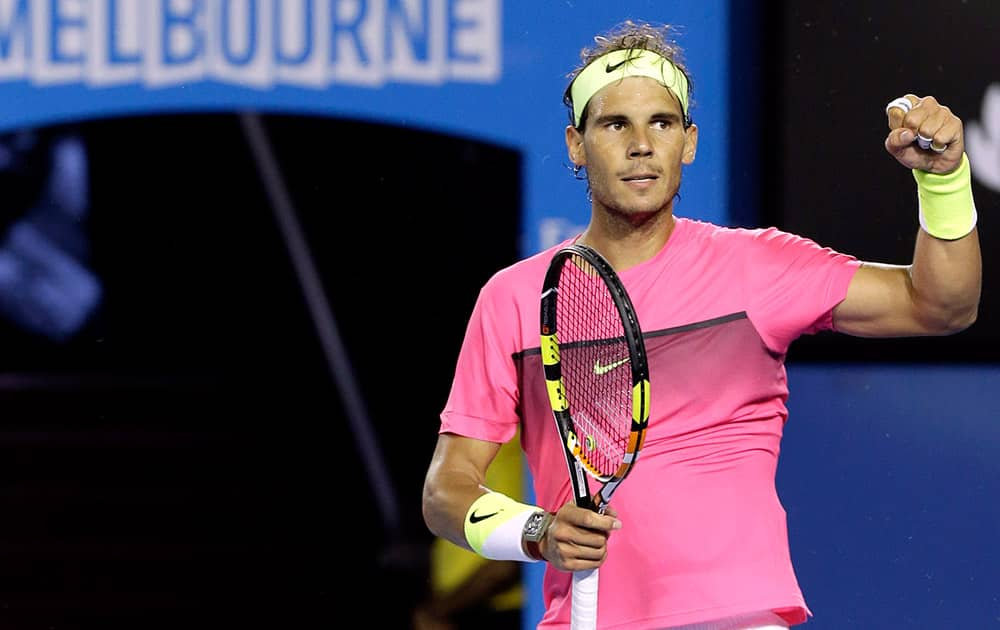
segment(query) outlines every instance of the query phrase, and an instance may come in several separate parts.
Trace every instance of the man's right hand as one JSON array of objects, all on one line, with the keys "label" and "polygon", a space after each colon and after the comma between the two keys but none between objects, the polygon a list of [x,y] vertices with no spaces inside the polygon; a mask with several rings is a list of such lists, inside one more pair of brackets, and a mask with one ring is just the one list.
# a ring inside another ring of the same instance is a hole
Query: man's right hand
[{"label": "man's right hand", "polygon": [[610,507],[603,515],[588,509],[578,507],[571,501],[560,508],[540,543],[540,547],[543,557],[557,569],[571,572],[594,569],[602,564],[607,554],[607,542],[611,532],[622,527],[615,511]]}]

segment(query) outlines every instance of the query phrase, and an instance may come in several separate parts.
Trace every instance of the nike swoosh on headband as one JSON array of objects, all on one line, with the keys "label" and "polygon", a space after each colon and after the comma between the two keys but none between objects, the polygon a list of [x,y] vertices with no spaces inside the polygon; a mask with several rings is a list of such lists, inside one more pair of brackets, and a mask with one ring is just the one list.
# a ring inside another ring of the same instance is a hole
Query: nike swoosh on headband
[{"label": "nike swoosh on headband", "polygon": [[641,57],[641,55],[635,55],[627,58],[617,63],[613,64],[606,64],[606,72],[609,73],[613,72],[625,64],[635,60]]}]

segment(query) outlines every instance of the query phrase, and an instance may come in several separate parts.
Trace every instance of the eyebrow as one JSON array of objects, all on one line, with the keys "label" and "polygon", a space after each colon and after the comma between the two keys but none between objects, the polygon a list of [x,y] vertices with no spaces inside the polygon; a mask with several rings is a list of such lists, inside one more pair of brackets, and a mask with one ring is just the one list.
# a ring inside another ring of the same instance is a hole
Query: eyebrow
[{"label": "eyebrow", "polygon": [[[628,116],[621,114],[607,114],[594,119],[594,124],[603,125],[618,122],[628,123],[630,119]],[[654,121],[660,121],[665,120],[671,122],[678,123],[682,121],[682,117],[678,114],[673,112],[666,111],[655,113],[649,116],[649,120]]]},{"label": "eyebrow", "polygon": [[662,112],[652,115],[650,118],[653,120],[665,120],[673,122],[682,122],[682,116],[676,113],[672,112]]}]

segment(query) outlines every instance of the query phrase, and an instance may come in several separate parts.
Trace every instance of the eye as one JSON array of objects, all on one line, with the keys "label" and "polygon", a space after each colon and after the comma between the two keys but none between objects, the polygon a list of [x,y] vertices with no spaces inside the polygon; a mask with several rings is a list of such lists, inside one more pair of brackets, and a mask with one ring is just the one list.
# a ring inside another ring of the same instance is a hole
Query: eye
[{"label": "eye", "polygon": [[608,128],[615,131],[622,131],[625,127],[625,123],[621,121],[613,121],[608,124]]}]

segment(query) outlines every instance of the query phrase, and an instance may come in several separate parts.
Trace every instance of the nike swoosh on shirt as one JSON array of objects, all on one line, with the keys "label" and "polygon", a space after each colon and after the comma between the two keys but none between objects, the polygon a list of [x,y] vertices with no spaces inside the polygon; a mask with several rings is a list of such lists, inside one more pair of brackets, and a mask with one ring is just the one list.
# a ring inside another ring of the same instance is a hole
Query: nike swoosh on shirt
[{"label": "nike swoosh on shirt", "polygon": [[482,521],[496,515],[500,512],[495,512],[483,515],[480,515],[475,512],[472,513],[469,518],[469,522],[474,524]]},{"label": "nike swoosh on shirt", "polygon": [[629,356],[624,358],[604,365],[601,364],[600,359],[596,360],[593,368],[594,374],[599,375],[605,374],[623,365],[629,361]]}]

